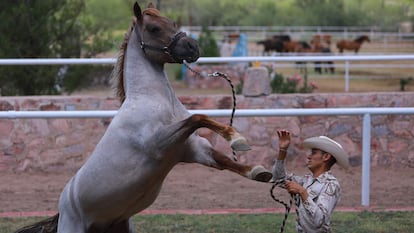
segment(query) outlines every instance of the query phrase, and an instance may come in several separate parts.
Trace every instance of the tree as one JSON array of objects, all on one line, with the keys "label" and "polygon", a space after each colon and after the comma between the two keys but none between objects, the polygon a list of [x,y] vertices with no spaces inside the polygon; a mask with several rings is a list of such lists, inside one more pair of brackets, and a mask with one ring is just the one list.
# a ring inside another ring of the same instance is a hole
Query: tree
[{"label": "tree", "polygon": [[[60,6],[54,1],[0,1],[0,7],[2,10],[0,14],[0,56],[4,58],[24,58],[49,57],[52,53],[52,49],[49,28],[52,22],[48,19],[53,17],[55,11]],[[36,94],[51,94],[55,93],[53,86],[53,77],[50,77],[50,67],[21,66],[17,69],[14,67],[0,67],[0,79],[2,94],[10,95],[19,94],[29,95]],[[38,90],[34,90],[33,86],[42,87]],[[56,74],[56,68],[52,68]],[[9,22],[14,22],[11,26]]]},{"label": "tree", "polygon": [[217,44],[216,41],[211,33],[211,31],[205,26],[204,25],[198,39],[198,44],[200,48],[200,55],[204,57],[216,57],[220,56],[220,52]]},{"label": "tree", "polygon": [[[41,58],[60,57],[64,58],[88,56],[96,55],[96,51],[101,51],[108,46],[104,43],[100,43],[100,38],[93,37],[86,28],[80,21],[80,17],[85,7],[84,0],[66,0],[62,1],[48,0],[33,0],[23,1],[5,0],[0,2],[0,31],[0,57],[5,58]],[[58,94],[64,86],[58,87],[59,84],[71,83],[71,73],[81,70],[90,69],[86,67],[32,66],[4,66],[0,68],[0,86],[2,95],[41,95]],[[92,38],[99,47],[93,46],[85,49],[86,42]],[[83,82],[75,82],[75,84],[67,85],[69,91],[78,86]],[[77,79],[83,79],[78,75]],[[9,22],[13,22],[11,26]]]},{"label": "tree", "polygon": [[358,0],[283,0],[276,1],[272,0],[261,0],[251,1],[241,0],[237,1],[229,0],[198,0],[189,5],[193,25],[201,25],[205,24],[213,26],[262,26],[266,25],[271,26],[374,26],[384,26],[397,25],[400,21],[408,20],[413,18],[412,14],[414,2],[411,0],[396,0],[390,1],[366,0],[362,1]]}]

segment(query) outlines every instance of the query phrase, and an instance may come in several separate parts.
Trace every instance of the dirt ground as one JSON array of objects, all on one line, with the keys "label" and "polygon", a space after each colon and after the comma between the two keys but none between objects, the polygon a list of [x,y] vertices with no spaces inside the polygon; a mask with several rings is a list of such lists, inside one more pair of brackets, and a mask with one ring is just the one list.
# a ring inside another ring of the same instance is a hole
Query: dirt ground
[{"label": "dirt ground", "polygon": [[[179,164],[170,172],[165,181],[161,193],[155,202],[149,209],[157,210],[172,209],[216,209],[239,208],[280,208],[284,207],[273,201],[270,195],[271,184],[252,181],[228,171],[220,171],[195,164]],[[73,174],[69,173],[32,173],[28,174],[0,173],[0,213],[11,212],[56,211],[59,195],[64,186]],[[396,169],[374,168],[370,172],[371,177],[370,206],[379,208],[386,207],[414,207],[414,172],[413,168]],[[354,168],[347,172],[335,166],[332,171],[340,181],[342,188],[342,198],[338,207],[361,207],[361,167]],[[275,195],[287,201],[289,197],[284,189],[275,189]],[[295,174],[302,175],[308,172],[305,168],[287,169],[294,170]]]}]

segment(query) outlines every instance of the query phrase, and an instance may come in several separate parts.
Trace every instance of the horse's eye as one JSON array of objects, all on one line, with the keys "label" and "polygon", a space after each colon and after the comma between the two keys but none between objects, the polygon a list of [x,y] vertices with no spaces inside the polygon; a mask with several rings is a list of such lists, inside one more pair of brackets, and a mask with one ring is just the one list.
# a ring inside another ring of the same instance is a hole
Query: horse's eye
[{"label": "horse's eye", "polygon": [[147,30],[151,33],[157,33],[161,31],[161,30],[158,26],[154,25],[149,25],[147,28]]}]

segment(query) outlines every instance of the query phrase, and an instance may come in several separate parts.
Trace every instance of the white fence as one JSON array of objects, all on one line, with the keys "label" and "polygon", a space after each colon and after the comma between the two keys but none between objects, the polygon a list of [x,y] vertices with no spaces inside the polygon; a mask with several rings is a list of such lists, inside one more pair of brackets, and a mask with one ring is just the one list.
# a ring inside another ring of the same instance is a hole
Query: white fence
[{"label": "white fence", "polygon": [[[338,108],[326,109],[322,108],[306,109],[240,109],[235,112],[235,117],[267,117],[300,116],[313,116],[317,115],[321,116],[356,115],[363,115],[363,120],[362,127],[363,131],[362,136],[363,143],[362,154],[362,169],[361,202],[361,206],[369,206],[370,202],[370,167],[371,123],[371,115],[399,115],[414,114],[414,107],[412,108]],[[15,119],[38,118],[100,118],[113,117],[118,111],[4,111],[0,112],[0,119]],[[190,113],[195,114],[205,114],[214,117],[229,117],[231,114],[231,110],[220,110],[215,109],[211,110],[190,110]]]},{"label": "white fence", "polygon": [[[377,115],[414,114],[414,108],[336,108],[334,109],[249,109],[237,110],[235,116],[238,117],[248,117],[261,116],[265,117],[276,116],[332,115],[363,115],[363,124],[362,177],[361,205],[369,207],[370,182],[370,152],[371,130],[371,115]],[[414,60],[414,55],[388,55],[366,56],[354,56],[300,56],[278,57],[223,57],[201,58],[196,62],[201,63],[222,63],[245,62],[270,62],[323,61],[344,61],[347,67],[345,79],[346,81],[345,90],[348,91],[349,73],[349,61],[373,61],[396,60]],[[0,119],[48,118],[92,118],[113,117],[117,111],[4,111],[0,113]],[[70,64],[74,65],[95,64],[114,64],[116,59],[110,58],[94,58],[90,59],[0,59],[0,65],[61,65]],[[194,113],[206,114],[212,117],[227,117],[231,114],[231,110],[191,110],[190,113]]]},{"label": "white fence", "polygon": [[[340,61],[344,62],[345,72],[345,81],[344,88],[345,92],[349,92],[349,82],[350,76],[349,72],[352,66],[349,62],[356,61],[410,61],[414,60],[414,54],[403,55],[399,54],[400,55],[353,55],[319,56],[308,56],[304,55],[286,56],[257,56],[235,57],[202,57],[198,59],[196,63],[228,63],[263,62],[273,62],[277,65],[278,62],[313,62],[318,61],[322,62],[327,61]],[[42,59],[0,59],[0,66],[3,65],[77,65],[96,64],[94,65],[103,64],[114,64],[117,60],[114,58],[44,58]],[[405,65],[400,67],[407,68],[414,67],[414,63],[413,65]]]},{"label": "white fence", "polygon": [[[397,28],[386,31],[374,26],[358,27],[360,26],[351,27],[329,26],[289,26],[291,27],[283,26],[209,26],[208,28],[218,41],[227,35],[233,33],[245,33],[251,41],[257,41],[274,35],[287,34],[293,38],[299,40],[306,40],[311,38],[316,34],[329,34],[335,39],[353,39],[361,35],[368,35],[372,41],[379,41],[386,43],[389,41],[414,41],[414,33],[409,30],[404,30]],[[182,26],[184,31],[198,35],[200,34],[202,27],[200,26]]]}]

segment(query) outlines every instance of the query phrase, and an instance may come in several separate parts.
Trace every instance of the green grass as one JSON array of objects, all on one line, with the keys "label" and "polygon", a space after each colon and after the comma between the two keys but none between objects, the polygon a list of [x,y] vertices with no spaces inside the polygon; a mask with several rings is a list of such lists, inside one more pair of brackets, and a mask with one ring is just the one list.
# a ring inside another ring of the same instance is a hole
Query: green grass
[{"label": "green grass", "polygon": [[[279,232],[280,225],[284,214],[239,214],[217,215],[178,215],[140,215],[134,217],[135,228],[137,233],[188,233],[262,233]],[[386,233],[390,232],[397,233],[406,233],[413,232],[414,226],[414,212],[367,212],[351,213],[335,212],[332,218],[332,232],[348,233],[367,233],[365,232]],[[43,218],[4,218],[0,219],[0,233],[10,233],[22,226],[41,220]],[[295,233],[295,213],[290,215],[286,225],[285,233]]]}]

